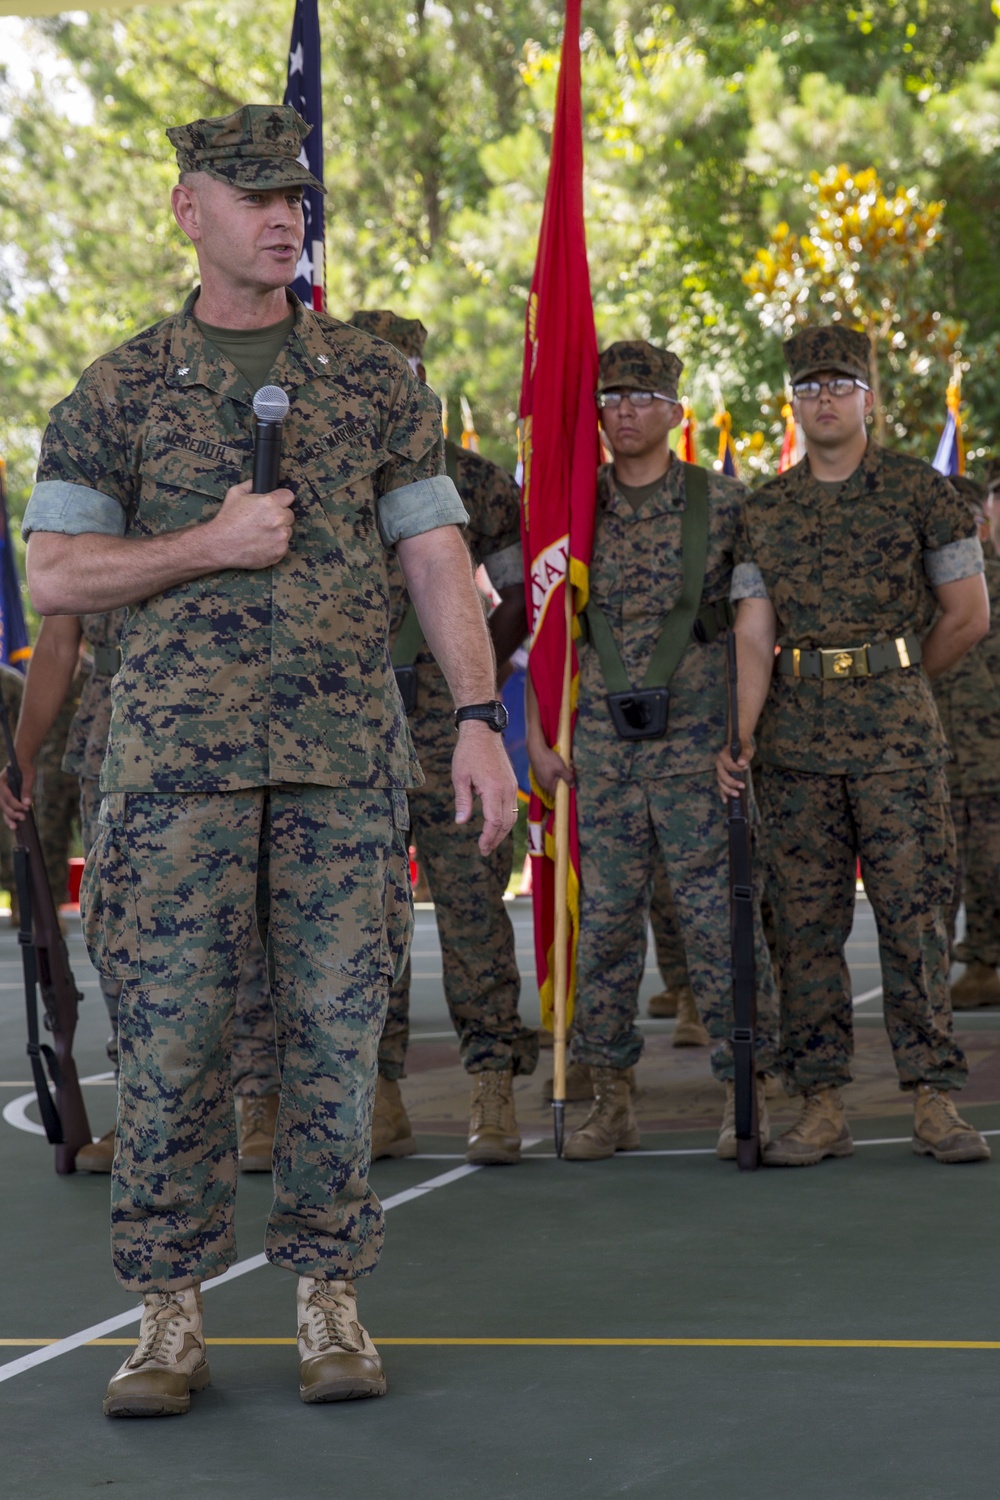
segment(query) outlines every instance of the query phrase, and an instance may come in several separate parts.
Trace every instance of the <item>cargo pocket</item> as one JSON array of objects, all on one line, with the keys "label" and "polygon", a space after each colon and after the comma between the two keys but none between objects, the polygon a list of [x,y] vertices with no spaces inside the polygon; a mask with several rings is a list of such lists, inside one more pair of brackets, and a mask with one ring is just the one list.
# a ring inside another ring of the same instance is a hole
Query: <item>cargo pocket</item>
[{"label": "cargo pocket", "polygon": [[81,885],[80,903],[83,934],[92,963],[103,978],[123,980],[139,978],[137,919],[131,864],[123,825],[125,813],[126,793],[111,793],[102,800],[99,813],[97,838],[88,856]]}]

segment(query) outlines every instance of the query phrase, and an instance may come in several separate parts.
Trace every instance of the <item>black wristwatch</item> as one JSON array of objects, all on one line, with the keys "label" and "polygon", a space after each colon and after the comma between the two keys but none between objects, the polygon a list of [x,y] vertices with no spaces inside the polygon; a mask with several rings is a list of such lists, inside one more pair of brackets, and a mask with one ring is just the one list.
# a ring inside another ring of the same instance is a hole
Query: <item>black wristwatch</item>
[{"label": "black wristwatch", "polygon": [[454,717],[456,728],[465,720],[482,720],[494,732],[501,733],[508,725],[508,713],[503,703],[497,699],[486,703],[467,705],[455,710]]}]

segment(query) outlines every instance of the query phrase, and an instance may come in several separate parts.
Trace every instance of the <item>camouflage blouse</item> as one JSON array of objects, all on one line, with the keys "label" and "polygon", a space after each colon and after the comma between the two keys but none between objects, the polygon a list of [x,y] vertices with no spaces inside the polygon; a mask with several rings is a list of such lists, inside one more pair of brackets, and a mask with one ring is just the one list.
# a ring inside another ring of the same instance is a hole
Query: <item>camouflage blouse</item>
[{"label": "camouflage blouse", "polygon": [[[110,737],[101,784],[105,791],[213,791],[285,782],[390,787],[406,786],[420,775],[389,661],[386,548],[405,537],[466,519],[443,463],[439,402],[393,349],[362,332],[295,303],[295,324],[268,377],[287,392],[291,403],[284,425],[281,477],[296,496],[291,548],[279,564],[259,570],[233,569],[178,585],[131,608],[122,637],[122,666],[113,683]],[[252,391],[243,377],[204,340],[191,314],[195,291],[182,311],[97,361],[52,413],[23,529],[149,537],[212,520],[231,486],[250,476],[253,450]]]},{"label": "camouflage blouse", "polygon": [[[769,597],[777,613],[778,645],[804,649],[862,647],[911,634],[923,639],[937,611],[934,586],[982,572],[982,552],[968,508],[944,478],[923,461],[886,451],[870,441],[861,465],[835,495],[813,478],[807,459],[761,486],[745,507],[731,597]],[[838,775],[942,764],[947,754],[928,678],[919,665],[867,677],[828,679],[774,675],[757,730],[759,760],[801,771]]]}]

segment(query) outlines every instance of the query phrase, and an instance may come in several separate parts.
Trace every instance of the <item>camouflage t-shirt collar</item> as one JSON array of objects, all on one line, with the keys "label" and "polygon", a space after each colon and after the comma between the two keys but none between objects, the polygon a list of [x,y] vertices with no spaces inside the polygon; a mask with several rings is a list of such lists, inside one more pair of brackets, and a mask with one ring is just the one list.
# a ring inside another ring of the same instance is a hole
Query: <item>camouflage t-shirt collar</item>
[{"label": "camouflage t-shirt collar", "polygon": [[[193,316],[193,308],[201,289],[197,285],[187,296],[174,327],[171,345],[171,367],[166,376],[166,384],[174,388],[201,385],[251,405],[254,393],[243,376],[221,359],[207,343]],[[289,392],[310,381],[329,375],[333,361],[319,318],[289,291],[288,298],[295,320],[293,329],[280,352],[270,375],[271,381]]]},{"label": "camouflage t-shirt collar", "polygon": [[[856,499],[867,493],[881,492],[884,487],[881,446],[869,437],[864,455],[860,464],[844,482],[838,499]],[[803,503],[819,502],[826,503],[828,496],[820,483],[814,481],[807,456],[786,473],[796,499]]]},{"label": "camouflage t-shirt collar", "polygon": [[685,501],[684,467],[672,451],[669,455],[668,466],[663,475],[658,489],[644,499],[637,509],[619,490],[615,480],[613,464],[607,465],[608,495],[614,498],[614,504],[628,517],[640,516],[648,517],[668,512],[683,510]]}]

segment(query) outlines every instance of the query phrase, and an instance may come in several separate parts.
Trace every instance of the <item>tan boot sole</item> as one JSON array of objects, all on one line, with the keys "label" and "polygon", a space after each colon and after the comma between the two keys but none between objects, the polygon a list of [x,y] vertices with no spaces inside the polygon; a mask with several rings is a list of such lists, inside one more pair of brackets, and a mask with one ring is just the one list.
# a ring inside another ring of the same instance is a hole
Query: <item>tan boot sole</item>
[{"label": "tan boot sole", "polygon": [[505,1146],[502,1140],[492,1140],[486,1139],[468,1147],[465,1160],[467,1164],[484,1166],[493,1165],[508,1165],[519,1164],[521,1160],[520,1141],[513,1147]]},{"label": "tan boot sole", "polygon": [[672,1040],[672,1046],[677,1047],[707,1046],[711,1044],[711,1039],[705,1027],[689,1024],[679,1024],[675,1029]]},{"label": "tan boot sole", "polygon": [[397,1159],[417,1153],[418,1147],[413,1135],[391,1142],[377,1152],[373,1151],[371,1161],[385,1159]]},{"label": "tan boot sole", "polygon": [[764,1166],[785,1167],[812,1166],[827,1158],[844,1158],[852,1156],[854,1152],[854,1141],[849,1137],[845,1139],[840,1139],[827,1147],[802,1154],[783,1156],[781,1152],[781,1140],[773,1142],[762,1153],[762,1162]]},{"label": "tan boot sole", "polygon": [[563,1154],[563,1159],[582,1161],[605,1160],[612,1158],[617,1152],[627,1152],[640,1149],[641,1141],[637,1132],[628,1136],[612,1148],[604,1150],[598,1150],[592,1147],[587,1143],[582,1149],[578,1147],[576,1152],[572,1148],[572,1137],[566,1144]]},{"label": "tan boot sole", "polygon": [[384,1373],[380,1378],[374,1377],[369,1378],[349,1377],[324,1381],[309,1387],[300,1387],[299,1394],[303,1403],[308,1404],[331,1403],[335,1402],[384,1396],[387,1390],[387,1382]]},{"label": "tan boot sole", "polygon": [[984,1143],[971,1142],[965,1146],[956,1146],[950,1151],[942,1151],[915,1135],[912,1138],[912,1149],[914,1154],[932,1157],[943,1164],[957,1164],[991,1160],[990,1148]]},{"label": "tan boot sole", "polygon": [[210,1373],[207,1361],[203,1361],[192,1374],[188,1382],[188,1394],[179,1396],[133,1395],[124,1392],[105,1399],[103,1403],[104,1415],[108,1417],[160,1417],[186,1413],[190,1407],[190,1393],[202,1391],[210,1385]]}]

